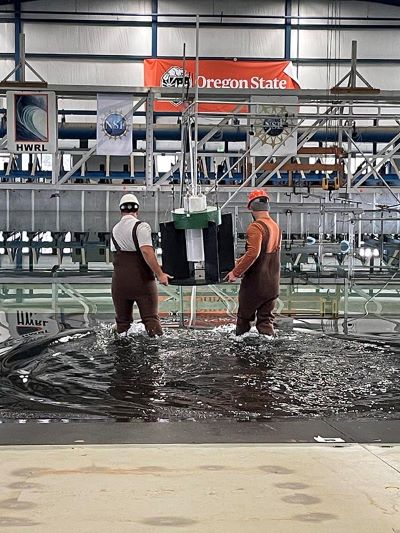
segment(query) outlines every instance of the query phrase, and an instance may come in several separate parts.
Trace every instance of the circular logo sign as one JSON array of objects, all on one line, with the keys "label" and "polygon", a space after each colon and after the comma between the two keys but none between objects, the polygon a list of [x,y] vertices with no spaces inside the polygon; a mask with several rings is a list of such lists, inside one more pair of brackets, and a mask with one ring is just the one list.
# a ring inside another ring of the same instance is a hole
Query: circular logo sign
[{"label": "circular logo sign", "polygon": [[292,112],[291,114],[285,106],[277,106],[261,105],[257,107],[259,114],[266,115],[255,119],[254,124],[254,130],[255,136],[259,138],[262,145],[270,145],[273,149],[279,144],[285,142],[292,134],[292,130],[296,124],[296,118]]},{"label": "circular logo sign", "polygon": [[122,114],[117,112],[109,113],[103,120],[103,124],[102,125],[104,133],[109,137],[115,139],[119,138],[123,136],[127,133],[128,127],[127,122],[125,118]]}]

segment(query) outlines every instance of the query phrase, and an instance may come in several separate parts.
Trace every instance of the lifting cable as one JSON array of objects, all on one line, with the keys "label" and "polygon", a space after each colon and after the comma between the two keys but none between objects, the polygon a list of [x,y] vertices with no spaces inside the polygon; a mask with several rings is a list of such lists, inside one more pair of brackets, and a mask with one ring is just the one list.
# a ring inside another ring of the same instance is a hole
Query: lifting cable
[{"label": "lifting cable", "polygon": [[[326,82],[327,86],[327,95],[330,91],[330,88],[338,83],[340,71],[340,65],[338,61],[341,55],[341,37],[340,28],[341,6],[341,0],[329,0],[327,8],[328,10],[328,21],[327,44],[326,54],[327,64]],[[337,120],[333,119],[334,120],[327,120],[325,128],[326,136],[323,142],[324,147],[328,148],[328,136],[329,132],[333,133],[335,138],[339,139],[339,124]],[[328,162],[328,155],[326,154],[320,158],[324,158],[327,165]],[[342,114],[342,108],[339,107],[336,111],[336,113]],[[336,162],[339,157],[337,153],[334,156]],[[334,61],[333,74],[332,73],[332,61]],[[326,177],[330,178],[326,173]]]}]

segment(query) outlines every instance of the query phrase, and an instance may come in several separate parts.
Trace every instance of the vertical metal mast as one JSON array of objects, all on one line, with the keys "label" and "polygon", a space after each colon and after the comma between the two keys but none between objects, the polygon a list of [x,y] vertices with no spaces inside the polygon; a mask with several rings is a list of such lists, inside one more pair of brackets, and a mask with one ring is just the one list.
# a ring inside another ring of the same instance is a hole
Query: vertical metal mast
[{"label": "vertical metal mast", "polygon": [[198,153],[198,87],[199,65],[199,16],[197,13],[196,18],[196,27],[195,50],[196,57],[195,66],[195,92],[194,113],[195,113],[194,120],[194,145],[193,154],[192,177],[192,193],[195,197],[198,193],[198,167],[197,163]]}]

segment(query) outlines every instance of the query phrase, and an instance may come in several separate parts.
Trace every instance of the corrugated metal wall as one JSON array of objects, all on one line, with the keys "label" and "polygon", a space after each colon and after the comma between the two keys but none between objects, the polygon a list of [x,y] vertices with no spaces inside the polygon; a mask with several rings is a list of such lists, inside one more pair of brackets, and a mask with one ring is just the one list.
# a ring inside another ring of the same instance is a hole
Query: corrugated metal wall
[{"label": "corrugated metal wall", "polygon": [[[180,56],[185,42],[188,55],[194,55],[195,29],[186,25],[194,22],[194,17],[177,16],[198,13],[202,15],[213,14],[219,17],[201,19],[218,25],[201,28],[200,50],[201,56],[276,59],[285,58],[285,36],[290,45],[290,55],[296,66],[301,84],[304,88],[327,88],[349,69],[348,62],[335,67],[334,58],[350,58],[351,41],[355,39],[359,42],[358,53],[360,59],[369,60],[360,63],[359,70],[372,84],[383,89],[400,89],[400,32],[395,17],[400,17],[400,8],[369,2],[328,2],[304,0],[279,1],[241,0],[205,0],[201,2],[178,0],[126,0],[102,1],[75,0],[69,1],[55,0],[50,3],[46,1],[23,2],[22,27],[26,35],[27,56],[31,63],[50,83],[82,84],[143,85],[143,58],[153,56]],[[0,76],[11,70],[14,51],[14,24],[11,17],[9,22],[0,22]],[[322,17],[333,16],[339,19],[354,16],[354,20],[343,21],[340,30]],[[290,3],[292,16],[290,30],[285,30],[284,13]],[[150,15],[155,5],[159,14],[157,25]],[[387,17],[389,21],[359,20],[366,17]],[[27,13],[50,9],[57,14]],[[62,14],[66,11],[81,13],[77,16]],[[242,27],[250,23],[258,27]],[[90,17],[83,12],[97,13]],[[239,19],[231,17],[235,15],[244,15]],[[343,24],[351,24],[351,28],[345,28]],[[272,19],[260,18],[265,16],[276,17]],[[383,23],[387,28],[376,28]],[[50,17],[54,22],[44,21]],[[125,17],[129,13],[137,16]]]}]

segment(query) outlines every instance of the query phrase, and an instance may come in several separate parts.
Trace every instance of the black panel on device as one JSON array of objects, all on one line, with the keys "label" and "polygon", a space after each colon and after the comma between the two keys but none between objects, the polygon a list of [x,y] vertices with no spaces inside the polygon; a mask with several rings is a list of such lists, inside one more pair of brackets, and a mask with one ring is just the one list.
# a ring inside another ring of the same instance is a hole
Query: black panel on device
[{"label": "black panel on device", "polygon": [[169,283],[180,285],[179,280],[189,279],[191,275],[189,264],[187,260],[185,234],[185,230],[180,230],[175,228],[174,222],[170,222],[160,224],[163,271],[174,277]]},{"label": "black panel on device", "polygon": [[220,226],[218,226],[218,246],[219,268],[219,272],[222,280],[235,266],[234,242],[233,233],[233,224],[232,215],[230,213],[222,215],[222,222]]},{"label": "black panel on device", "polygon": [[184,230],[175,229],[174,221],[160,224],[163,267],[163,271],[173,276],[173,279],[169,282],[173,285],[197,285],[212,284],[221,282],[227,273],[234,268],[234,251],[232,214],[226,214],[222,216],[222,223],[218,227],[214,222],[209,222],[208,227],[203,230],[203,238],[205,257],[205,279],[200,281],[195,279],[194,264],[187,261],[185,234]]},{"label": "black panel on device", "polygon": [[208,227],[203,230],[203,239],[205,259],[205,279],[202,283],[214,284],[220,282],[219,271],[218,248],[218,226],[213,222],[209,222]]}]

